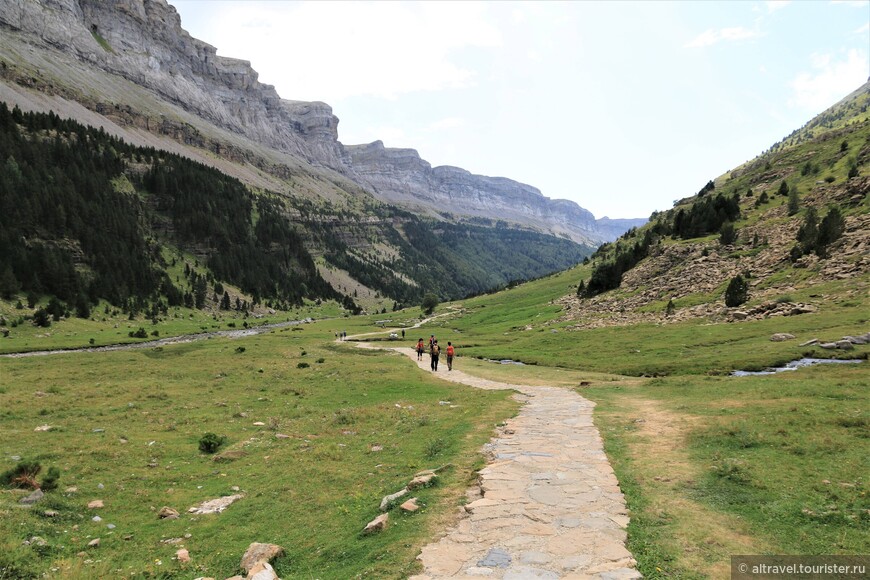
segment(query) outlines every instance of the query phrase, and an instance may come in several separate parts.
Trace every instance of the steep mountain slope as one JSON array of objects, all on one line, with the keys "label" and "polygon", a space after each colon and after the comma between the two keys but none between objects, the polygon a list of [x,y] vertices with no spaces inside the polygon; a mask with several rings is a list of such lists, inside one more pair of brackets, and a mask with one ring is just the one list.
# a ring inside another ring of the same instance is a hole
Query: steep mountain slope
[{"label": "steep mountain slope", "polygon": [[[674,208],[654,215],[648,225],[628,232],[614,243],[602,246],[593,258],[591,275],[581,281],[579,292],[559,300],[564,310],[561,320],[583,328],[648,322],[665,323],[700,317],[718,321],[733,321],[765,317],[798,315],[825,307],[829,290],[839,299],[866,302],[870,275],[870,82],[866,84],[755,160],[712,181],[694,197],[678,201]],[[729,283],[739,275],[749,291],[743,302],[724,304]]]},{"label": "steep mountain slope", "polygon": [[[193,38],[182,29],[177,11],[164,0],[11,0],[0,5],[0,76],[4,100],[30,111],[50,108],[85,122],[94,122],[83,110],[57,100],[75,101],[144,139],[143,131],[209,152],[182,150],[178,152],[212,163],[248,183],[278,191],[333,200],[357,196],[360,188],[373,192],[378,197],[445,220],[442,211],[473,218],[496,210],[518,224],[540,231],[565,235],[578,242],[594,245],[615,236],[612,222],[600,228],[592,216],[573,202],[544,198],[537,189],[502,178],[490,178],[463,173],[461,183],[429,179],[429,166],[424,161],[405,168],[405,175],[391,181],[399,185],[392,188],[384,177],[395,169],[395,156],[381,148],[382,155],[352,155],[352,151],[372,151],[370,146],[346,148],[337,140],[337,120],[328,104],[282,100],[272,86],[260,83],[249,62],[216,55],[216,48]],[[438,168],[443,173],[455,173],[452,168]],[[231,168],[223,160],[243,165]],[[285,183],[290,176],[302,182]]]}]

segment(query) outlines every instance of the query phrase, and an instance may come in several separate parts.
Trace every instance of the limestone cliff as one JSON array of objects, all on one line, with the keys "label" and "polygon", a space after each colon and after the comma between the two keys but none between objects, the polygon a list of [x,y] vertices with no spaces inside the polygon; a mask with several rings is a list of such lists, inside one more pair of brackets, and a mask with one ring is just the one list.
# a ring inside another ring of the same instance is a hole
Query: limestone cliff
[{"label": "limestone cliff", "polygon": [[461,168],[446,166],[433,167],[419,156],[416,150],[387,148],[380,140],[369,144],[347,146],[354,171],[371,186],[376,195],[385,201],[414,206],[423,211],[515,221],[547,231],[567,236],[579,242],[593,244],[614,239],[631,227],[644,224],[646,220],[596,220],[592,214],[572,201],[548,199],[537,188],[502,177],[490,177],[473,174]]},{"label": "limestone cliff", "polygon": [[[215,47],[192,37],[182,28],[178,12],[165,0],[1,0],[0,5],[0,97],[16,94],[15,104],[40,111],[56,105],[35,99],[31,108],[21,91],[58,94],[67,101],[77,101],[120,127],[130,127],[167,137],[188,147],[188,155],[227,171],[226,159],[237,165],[230,173],[257,186],[291,192],[285,181],[290,175],[317,175],[315,184],[304,187],[307,192],[330,198],[338,188],[352,196],[367,191],[385,201],[408,207],[442,219],[476,217],[509,221],[592,245],[611,240],[630,227],[646,220],[599,221],[573,201],[547,199],[538,189],[506,178],[478,176],[456,167],[432,167],[412,149],[386,149],[381,142],[344,147],[338,140],[338,119],[326,103],[282,100],[273,86],[262,83],[248,61],[218,56]],[[94,119],[67,108],[67,113],[93,125]],[[253,165],[260,171],[255,176],[244,167]],[[265,173],[277,179],[268,184]],[[217,156],[202,155],[201,149]],[[127,140],[132,136],[115,132]]]}]

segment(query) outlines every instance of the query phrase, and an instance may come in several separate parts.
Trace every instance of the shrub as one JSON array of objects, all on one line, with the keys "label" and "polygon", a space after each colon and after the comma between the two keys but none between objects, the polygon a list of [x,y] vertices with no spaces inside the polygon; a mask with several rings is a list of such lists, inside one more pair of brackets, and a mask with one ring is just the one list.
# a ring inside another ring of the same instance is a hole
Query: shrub
[{"label": "shrub", "polygon": [[736,231],[733,222],[726,222],[721,225],[720,232],[719,243],[724,246],[727,246],[732,244],[736,241],[737,237]]},{"label": "shrub", "polygon": [[13,467],[0,475],[0,484],[10,487],[17,488],[26,488],[37,489],[40,487],[36,480],[36,477],[42,469],[41,463],[34,461],[21,461]]},{"label": "shrub", "polygon": [[437,296],[433,293],[430,292],[425,294],[422,301],[421,307],[424,313],[428,315],[433,313],[435,308],[438,306],[439,302]]},{"label": "shrub", "polygon": [[297,364],[297,368],[302,369],[309,368],[309,363],[305,362],[300,362]]},{"label": "shrub", "polygon": [[44,477],[39,487],[44,491],[52,491],[58,487],[58,481],[60,477],[61,471],[56,467],[50,467]]},{"label": "shrub", "polygon": [[746,302],[748,298],[748,283],[744,280],[742,276],[738,275],[732,278],[725,292],[725,304],[729,307],[736,307]]},{"label": "shrub", "polygon": [[129,337],[138,338],[147,338],[148,334],[146,330],[142,327],[141,327],[136,331],[130,331],[128,334]]},{"label": "shrub", "polygon": [[216,452],[225,442],[226,438],[211,432],[207,432],[199,439],[199,448],[201,452],[212,454]]}]

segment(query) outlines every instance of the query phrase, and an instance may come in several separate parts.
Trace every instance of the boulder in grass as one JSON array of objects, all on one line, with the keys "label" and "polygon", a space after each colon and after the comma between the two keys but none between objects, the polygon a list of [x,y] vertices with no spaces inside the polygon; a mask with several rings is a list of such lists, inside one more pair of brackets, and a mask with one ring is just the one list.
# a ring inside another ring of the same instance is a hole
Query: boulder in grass
[{"label": "boulder in grass", "polygon": [[102,500],[96,499],[98,500],[93,500],[88,503],[87,506],[88,509],[94,509],[103,508],[104,504],[103,500]]},{"label": "boulder in grass", "polygon": [[400,508],[404,511],[411,513],[417,511],[420,507],[417,502],[419,500],[416,498],[412,498],[401,504]]},{"label": "boulder in grass", "polygon": [[246,571],[250,577],[252,571],[257,564],[270,562],[275,558],[284,553],[283,547],[273,544],[255,542],[250,544],[241,560],[240,567]]},{"label": "boulder in grass", "polygon": [[402,497],[408,493],[408,488],[404,488],[399,491],[389,495],[383,497],[380,506],[380,511],[384,512],[389,510],[392,505],[394,505],[394,502]]},{"label": "boulder in grass", "polygon": [[183,548],[176,551],[176,559],[181,563],[189,563],[191,560],[188,550]]},{"label": "boulder in grass", "polygon": [[267,562],[258,562],[248,573],[247,580],[280,580],[271,565]]},{"label": "boulder in grass", "polygon": [[389,513],[385,513],[380,515],[366,525],[363,531],[364,534],[371,534],[380,532],[386,529],[389,519]]},{"label": "boulder in grass", "polygon": [[434,471],[429,470],[417,473],[412,480],[407,484],[407,489],[412,490],[433,485],[437,475]]},{"label": "boulder in grass", "polygon": [[157,515],[161,519],[177,519],[181,516],[178,511],[170,507],[164,505],[159,511]]},{"label": "boulder in grass", "polygon": [[770,337],[770,341],[779,342],[790,340],[795,338],[795,336],[789,333],[775,333]]}]

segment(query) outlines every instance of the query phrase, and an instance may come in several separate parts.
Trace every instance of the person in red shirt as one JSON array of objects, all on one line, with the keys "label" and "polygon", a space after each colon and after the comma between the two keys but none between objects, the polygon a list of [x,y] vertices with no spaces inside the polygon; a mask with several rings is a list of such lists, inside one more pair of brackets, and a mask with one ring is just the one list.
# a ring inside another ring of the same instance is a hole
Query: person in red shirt
[{"label": "person in red shirt", "polygon": [[446,351],[446,362],[447,360],[448,371],[452,371],[452,364],[455,352],[453,345],[452,347],[452,342],[448,341],[448,345]]},{"label": "person in red shirt", "polygon": [[416,346],[417,358],[418,361],[422,360],[423,355],[424,351],[424,343],[423,338],[419,338],[418,342]]}]

